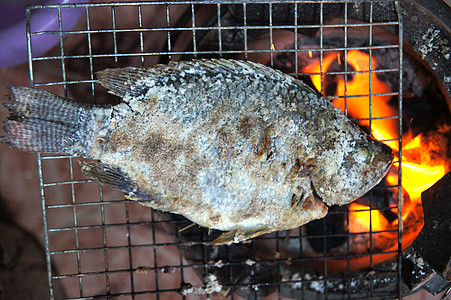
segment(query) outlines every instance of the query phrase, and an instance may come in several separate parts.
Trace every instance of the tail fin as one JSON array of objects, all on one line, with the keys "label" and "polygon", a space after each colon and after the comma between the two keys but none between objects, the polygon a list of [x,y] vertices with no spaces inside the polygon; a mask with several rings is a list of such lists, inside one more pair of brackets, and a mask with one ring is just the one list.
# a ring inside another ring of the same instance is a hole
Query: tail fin
[{"label": "tail fin", "polygon": [[7,120],[5,120],[3,130],[11,136],[0,137],[0,141],[20,150],[31,152],[55,153],[77,155],[83,156],[85,150],[75,149],[74,146],[80,139],[79,133],[81,125],[83,119],[91,109],[90,105],[80,103],[71,101],[45,91],[26,87],[7,86],[12,94],[8,97],[13,103],[4,103],[10,114]]}]

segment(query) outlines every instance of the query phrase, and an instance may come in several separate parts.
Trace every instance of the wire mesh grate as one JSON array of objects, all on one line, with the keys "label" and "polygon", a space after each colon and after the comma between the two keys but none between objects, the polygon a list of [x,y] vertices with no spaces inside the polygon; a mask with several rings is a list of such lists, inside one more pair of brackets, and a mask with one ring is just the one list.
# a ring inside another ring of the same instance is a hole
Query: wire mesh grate
[{"label": "wire mesh grate", "polygon": [[[399,280],[402,268],[395,258],[393,267],[380,272],[374,268],[380,257],[400,257],[401,226],[387,230],[373,230],[371,226],[364,232],[307,233],[304,227],[286,232],[268,234],[241,245],[213,246],[204,244],[214,233],[195,226],[182,217],[155,211],[123,198],[120,193],[102,187],[81,174],[77,158],[55,155],[38,155],[38,161],[49,281],[52,299],[151,299],[206,298],[213,294],[234,299],[255,299],[267,296],[271,299],[309,299],[318,294],[325,299],[371,299],[400,297]],[[29,52],[30,84],[81,101],[99,104],[118,102],[96,83],[95,73],[108,67],[149,66],[174,60],[216,57],[235,58],[262,62],[302,79],[318,74],[320,91],[329,94],[323,74],[344,78],[344,107],[351,98],[368,98],[369,116],[355,119],[356,123],[368,121],[369,129],[376,120],[392,120],[401,127],[402,29],[394,1],[170,1],[35,5],[27,9],[27,33]],[[399,111],[396,115],[371,116],[372,99],[379,96],[394,97]],[[35,31],[32,16],[42,10],[51,11],[59,21],[57,28]],[[43,56],[34,56],[34,45],[43,36],[56,37],[60,46]],[[398,79],[393,90],[388,92],[372,92],[372,74]],[[357,74],[368,74],[370,86],[366,93],[353,94],[348,84]],[[368,70],[356,70],[348,62],[351,50],[367,53]],[[394,64],[373,69],[371,59],[388,51],[395,53]],[[371,242],[383,233],[394,233],[394,245],[389,249],[377,249]],[[370,243],[366,252],[352,252],[352,236],[365,236]],[[74,28],[66,28],[65,17],[71,10],[82,10],[82,17]],[[330,239],[345,239],[342,254],[326,252]],[[394,39],[382,44],[376,41],[374,32],[382,28],[391,32]],[[401,210],[402,200],[384,207],[371,206],[371,210],[386,211]],[[318,71],[306,71],[304,62],[312,57],[320,62]],[[325,61],[332,53],[343,66],[335,69],[327,68]],[[369,264],[364,272],[353,271],[353,262],[360,258]],[[330,215],[343,216],[347,225],[352,209],[330,211]],[[306,243],[318,240],[321,249],[314,255],[308,255],[312,250]],[[403,198],[399,182],[389,188]],[[363,38],[364,42],[355,43],[356,33]],[[402,225],[402,219],[399,213],[395,217]],[[401,136],[391,140],[400,144]],[[382,285],[390,285],[392,289],[382,289]]]}]

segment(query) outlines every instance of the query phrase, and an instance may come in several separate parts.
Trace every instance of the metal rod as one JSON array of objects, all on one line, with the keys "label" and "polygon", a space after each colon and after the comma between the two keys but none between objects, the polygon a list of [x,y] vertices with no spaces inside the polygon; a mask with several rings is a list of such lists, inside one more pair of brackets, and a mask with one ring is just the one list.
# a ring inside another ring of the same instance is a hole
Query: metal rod
[{"label": "metal rod", "polygon": [[[139,53],[128,53],[106,54],[93,54],[91,58],[130,57],[134,57],[143,55],[148,56],[156,56],[174,54],[191,55],[198,54],[202,54],[204,55],[209,54],[213,55],[226,54],[241,54],[246,52],[239,50],[228,50],[218,51],[211,50],[207,51],[175,51],[153,52],[149,52],[141,54]],[[63,58],[68,59],[78,59],[89,58],[89,55],[68,55],[64,57],[60,56],[45,56],[41,57],[33,58],[33,61],[38,61],[59,59]],[[295,52],[294,49],[278,50],[263,49],[259,50],[248,50],[247,53],[270,53],[271,51],[275,53],[286,53]],[[366,46],[360,46],[362,47],[343,48],[345,47],[325,48],[324,50],[330,52],[334,51],[357,50],[363,50],[361,51],[369,50],[370,48]],[[388,45],[386,46],[375,46],[371,48],[374,49],[379,49],[398,48],[398,45]],[[78,81],[71,81],[65,82],[66,84],[83,83],[90,83],[93,81],[87,80],[82,80]],[[319,51],[315,48],[310,49],[299,49],[298,52]],[[363,71],[352,71],[355,72],[365,72]],[[45,85],[45,83],[40,83],[40,85]]]},{"label": "metal rod", "polygon": [[194,4],[191,4],[191,8],[192,26],[192,36],[193,52],[195,52],[194,56],[196,59],[197,55],[197,48],[196,33],[196,29],[194,29],[196,26],[195,15],[195,11]]},{"label": "metal rod", "polygon": [[403,99],[403,84],[402,86],[403,78],[403,30],[402,15],[400,11],[399,2],[395,0],[394,4],[399,24],[398,30],[399,56],[399,77],[398,96],[399,102],[398,106],[399,116],[399,126],[398,130],[399,140],[398,147],[399,151],[398,155],[399,159],[398,170],[398,271],[398,296],[401,300],[403,296],[402,293],[402,245],[403,223],[402,213],[403,201],[403,193],[401,184],[402,182],[402,159],[403,155],[402,146],[402,121],[403,105],[402,107]]},{"label": "metal rod", "polygon": [[[275,25],[271,26],[267,25],[250,25],[246,26],[234,25],[223,26],[220,25],[216,26],[210,26],[206,27],[202,26],[182,27],[176,27],[178,26],[170,27],[138,28],[118,29],[99,29],[88,31],[90,30],[68,30],[63,33],[67,35],[78,34],[87,34],[88,32],[95,33],[113,33],[154,32],[166,31],[171,32],[187,31],[218,30],[222,30],[226,29],[231,30],[242,30],[246,29],[248,30],[293,29],[295,28],[300,29],[317,29],[319,25],[298,25],[294,26],[282,25]],[[397,25],[397,22],[380,22],[371,24],[369,23],[347,24],[324,24],[320,27],[327,28],[359,27],[367,27],[371,25],[384,26]],[[60,34],[60,31],[48,30],[47,31],[31,32],[30,35],[35,36],[50,34]]]},{"label": "metal rod", "polygon": [[[163,5],[170,4],[168,5],[185,4],[233,4],[254,3],[258,2],[263,4],[274,3],[274,0],[257,0],[259,1],[251,0],[193,0],[189,1],[183,0],[172,0],[170,1],[142,1],[118,2],[114,2],[114,6],[126,6],[149,5]],[[62,8],[89,7],[101,7],[106,6],[108,7],[112,5],[111,3],[67,3],[63,4],[56,4],[34,5],[29,5],[30,9],[55,8],[61,7]],[[318,0],[278,0],[277,3],[283,3],[287,4],[294,3],[318,3]],[[334,3],[357,2],[370,2],[375,0],[357,0],[353,1],[347,0],[321,0],[322,3]],[[394,0],[377,0],[380,2],[387,2],[392,3]]]},{"label": "metal rod", "polygon": [[[47,268],[47,273],[49,288],[49,296],[51,300],[55,299],[54,298],[53,280],[52,277],[53,273],[52,269],[50,247],[50,242],[48,229],[47,216],[46,204],[45,195],[43,184],[43,175],[41,155],[39,152],[36,156],[37,160],[40,193],[41,203],[41,207],[43,224],[43,228],[45,251],[46,262]],[[26,12],[26,24],[27,46],[28,64],[29,72],[29,76],[30,86],[34,86],[34,76],[32,54],[31,40],[30,19],[31,12],[29,7],[27,7]]]}]

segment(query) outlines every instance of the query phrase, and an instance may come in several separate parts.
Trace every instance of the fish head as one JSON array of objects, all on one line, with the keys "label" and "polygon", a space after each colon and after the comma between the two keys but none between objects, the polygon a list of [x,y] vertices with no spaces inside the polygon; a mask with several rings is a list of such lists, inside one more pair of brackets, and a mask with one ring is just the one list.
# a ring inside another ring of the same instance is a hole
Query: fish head
[{"label": "fish head", "polygon": [[[392,163],[394,156],[391,148],[383,143],[373,139],[365,134],[358,139],[352,142],[345,152],[338,156],[338,160],[323,162],[321,168],[326,168],[322,175],[316,172],[312,179],[312,184],[316,193],[326,204],[333,205],[343,205],[351,202],[362,196],[378,184],[387,173]],[[326,166],[327,164],[332,165],[335,163],[335,168]],[[331,173],[330,169],[334,170]]]}]

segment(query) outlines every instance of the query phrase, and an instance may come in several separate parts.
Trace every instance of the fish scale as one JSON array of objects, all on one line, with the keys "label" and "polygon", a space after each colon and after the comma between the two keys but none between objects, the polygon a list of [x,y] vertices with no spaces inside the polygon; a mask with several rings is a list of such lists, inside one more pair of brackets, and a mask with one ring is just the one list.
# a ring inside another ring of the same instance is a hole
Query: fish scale
[{"label": "fish scale", "polygon": [[[17,104],[7,106],[15,120],[4,123],[10,135],[2,139],[15,148],[30,151],[66,153],[96,160],[81,163],[83,172],[103,184],[123,191],[126,197],[153,208],[180,214],[200,225],[225,231],[214,243],[227,243],[240,241],[273,231],[294,228],[326,215],[328,205],[349,203],[375,186],[387,172],[393,158],[391,148],[368,136],[327,101],[302,82],[278,71],[256,63],[221,59],[211,59],[172,63],[148,68],[107,69],[98,73],[99,82],[124,101],[116,106],[85,106],[38,90],[17,87],[11,88],[12,99]],[[49,99],[37,110],[38,116],[26,114],[26,107],[36,105],[36,99],[43,98]],[[46,122],[48,128],[59,128],[50,134],[41,128],[39,110],[51,115]],[[29,131],[14,130],[31,122],[38,124]],[[77,110],[79,116],[74,115],[65,123],[63,116]],[[40,147],[22,147],[39,143]],[[59,150],[53,148],[64,140]]]}]

